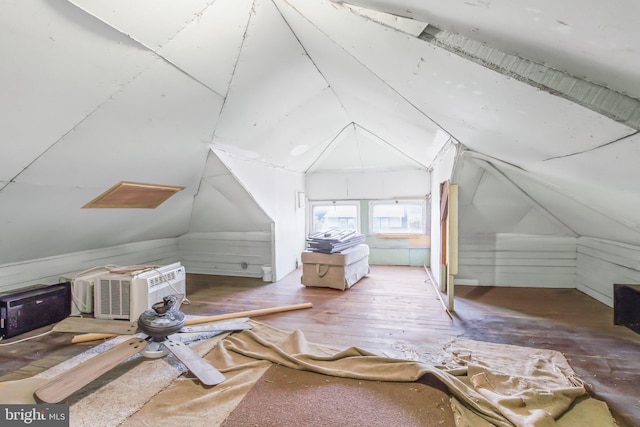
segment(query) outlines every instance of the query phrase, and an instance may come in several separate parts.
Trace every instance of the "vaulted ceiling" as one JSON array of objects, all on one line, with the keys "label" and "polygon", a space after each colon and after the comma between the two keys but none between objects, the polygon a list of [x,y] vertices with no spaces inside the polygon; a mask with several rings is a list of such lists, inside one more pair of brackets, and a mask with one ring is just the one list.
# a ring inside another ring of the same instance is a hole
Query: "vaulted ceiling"
[{"label": "vaulted ceiling", "polygon": [[[317,0],[67,0],[7,0],[0,4],[0,25],[2,140],[0,147],[0,264],[207,229],[206,219],[217,198],[240,186],[232,182],[215,152],[295,173],[360,172],[430,168],[444,145],[454,142],[472,154],[466,158],[474,168],[488,164],[565,225],[559,228],[640,244],[637,169],[640,117],[639,3],[632,1],[540,1],[530,4],[502,1],[354,0],[351,4]],[[79,208],[121,180],[184,186],[184,190],[152,212],[128,210],[117,212]],[[235,198],[256,212],[245,214],[246,223],[259,230],[269,220],[250,197]],[[215,227],[237,227],[238,217],[219,217]],[[472,182],[478,175],[469,167],[457,175]],[[609,227],[588,231],[589,221],[604,221]],[[580,225],[568,224],[581,215]]]}]

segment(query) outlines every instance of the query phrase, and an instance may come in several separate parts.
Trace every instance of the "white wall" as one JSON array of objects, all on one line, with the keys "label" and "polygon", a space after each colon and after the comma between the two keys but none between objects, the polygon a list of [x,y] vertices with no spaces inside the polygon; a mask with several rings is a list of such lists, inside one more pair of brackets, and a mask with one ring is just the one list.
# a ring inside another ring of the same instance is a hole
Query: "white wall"
[{"label": "white wall", "polygon": [[307,197],[311,200],[333,200],[390,199],[402,197],[423,197],[430,192],[430,175],[428,171],[422,170],[407,170],[405,171],[381,172],[353,173],[327,173],[307,174],[305,178]]},{"label": "white wall", "polygon": [[577,241],[577,289],[605,304],[613,307],[613,284],[617,283],[624,284],[640,284],[640,246],[631,245],[607,240],[585,237],[580,237]]},{"label": "white wall", "polygon": [[640,247],[619,242],[589,237],[578,238],[554,236],[503,234],[467,234],[461,238],[459,272],[456,283],[484,286],[541,287],[576,288],[582,292],[613,308],[613,284],[640,284]]},{"label": "white wall", "polygon": [[298,193],[304,193],[304,175],[269,166],[260,162],[241,159],[235,156],[216,150],[216,153],[265,213],[273,219],[273,255],[272,266],[275,280],[281,279],[296,268],[305,245],[305,209],[298,207]]},{"label": "white wall", "polygon": [[262,277],[262,266],[271,264],[273,256],[272,233],[271,229],[273,220],[256,201],[246,188],[214,152],[210,152],[197,194],[194,199],[188,233],[181,235],[178,239],[179,250],[187,271],[192,273],[252,277]]},{"label": "white wall", "polygon": [[168,238],[142,242],[132,243],[93,250],[64,254],[51,257],[29,260],[8,264],[0,265],[0,292],[9,291],[39,284],[51,284],[58,283],[60,276],[67,273],[86,270],[96,266],[115,265],[122,266],[143,264],[166,265],[180,260],[176,238]]},{"label": "white wall", "polygon": [[190,233],[178,237],[178,251],[188,273],[220,275],[246,277],[262,277],[262,265],[271,265],[272,253],[271,232],[239,232],[228,231],[224,232]]},{"label": "white wall", "polygon": [[532,235],[506,233],[460,234],[459,243],[459,262],[456,283],[484,286],[544,287],[574,288],[576,284],[576,275],[577,255],[576,251],[577,239],[572,237]]}]

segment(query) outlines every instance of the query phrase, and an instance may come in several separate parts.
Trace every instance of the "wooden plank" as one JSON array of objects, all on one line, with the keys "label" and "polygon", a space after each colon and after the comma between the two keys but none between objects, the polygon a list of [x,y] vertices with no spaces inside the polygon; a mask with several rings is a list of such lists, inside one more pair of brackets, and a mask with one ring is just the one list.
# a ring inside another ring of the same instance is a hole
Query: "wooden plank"
[{"label": "wooden plank", "polygon": [[[459,251],[458,224],[458,185],[452,183],[449,187],[449,236],[448,240],[449,254],[449,269],[448,267],[449,274],[455,276],[458,272],[458,255]],[[453,295],[449,297],[453,300]],[[453,285],[451,291],[453,294]]]},{"label": "wooden plank", "polygon": [[139,338],[132,338],[64,372],[36,390],[35,395],[42,401],[48,403],[59,403],[76,391],[82,388],[120,363],[141,351],[145,348],[146,340]]},{"label": "wooden plank", "polygon": [[181,342],[168,340],[164,342],[165,347],[172,353],[205,385],[212,386],[224,382],[226,377],[191,349]]},{"label": "wooden plank", "polygon": [[440,218],[443,223],[448,216],[448,201],[450,185],[450,181],[444,181],[440,186]]},{"label": "wooden plank", "polygon": [[137,333],[137,322],[128,322],[120,320],[100,319],[84,317],[67,317],[56,324],[53,328],[54,332],[92,333],[99,333],[125,335]]}]

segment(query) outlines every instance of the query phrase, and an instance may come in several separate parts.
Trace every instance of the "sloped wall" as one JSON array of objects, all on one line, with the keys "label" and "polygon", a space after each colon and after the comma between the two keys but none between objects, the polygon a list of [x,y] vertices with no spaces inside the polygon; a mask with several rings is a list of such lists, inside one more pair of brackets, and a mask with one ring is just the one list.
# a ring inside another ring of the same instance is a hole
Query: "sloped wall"
[{"label": "sloped wall", "polygon": [[239,180],[229,169],[216,153],[211,151],[207,159],[206,169],[201,181],[198,193],[194,199],[189,232],[178,238],[178,248],[187,271],[192,273],[252,277],[260,277],[262,273],[262,266],[271,265],[274,256],[273,251],[272,220]]},{"label": "sloped wall", "polygon": [[607,305],[613,306],[613,284],[617,283],[624,284],[640,284],[640,246],[631,245],[608,240],[585,237],[580,237],[577,242],[577,289]]},{"label": "sloped wall", "polygon": [[145,264],[164,265],[180,261],[180,257],[176,238],[169,238],[126,244],[99,249],[65,254],[13,263],[0,265],[0,292],[10,291],[38,284],[51,284],[58,283],[61,275],[68,273],[87,270],[96,267],[110,265],[124,266]]},{"label": "sloped wall", "polygon": [[613,306],[613,283],[640,283],[640,246],[598,237],[606,234],[634,241],[636,230],[626,227],[614,214],[585,203],[570,193],[566,193],[559,186],[519,169],[483,156],[462,152],[454,174],[459,187],[460,210],[459,271],[456,282],[460,284],[491,286],[563,287],[576,288],[608,306]]},{"label": "sloped wall", "polygon": [[188,273],[249,277],[262,277],[262,266],[271,264],[272,254],[271,232],[254,232],[248,231],[238,232],[214,232],[188,233],[178,238],[178,251]]},{"label": "sloped wall", "polygon": [[241,159],[236,156],[215,149],[216,154],[242,186],[247,194],[271,221],[272,249],[271,264],[274,280],[279,280],[295,269],[300,263],[300,254],[304,250],[305,238],[305,208],[300,204],[304,191],[304,174],[291,172],[281,168],[274,167],[258,161]]},{"label": "sloped wall", "polygon": [[515,181],[513,173],[508,173],[491,163],[474,158],[464,151],[459,158],[454,175],[455,182],[459,184],[459,273],[456,277],[456,283],[487,286],[558,287],[574,288],[576,284],[577,248],[577,234],[539,203]]}]

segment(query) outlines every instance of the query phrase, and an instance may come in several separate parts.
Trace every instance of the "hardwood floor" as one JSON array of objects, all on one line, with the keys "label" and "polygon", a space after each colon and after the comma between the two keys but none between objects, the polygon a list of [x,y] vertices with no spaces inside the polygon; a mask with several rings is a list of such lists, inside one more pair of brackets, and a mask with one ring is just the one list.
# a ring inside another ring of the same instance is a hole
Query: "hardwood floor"
[{"label": "hardwood floor", "polygon": [[[576,290],[568,289],[551,289],[472,287],[458,286],[453,317],[449,317],[443,309],[439,297],[423,268],[372,266],[370,275],[345,292],[326,288],[307,288],[300,284],[300,270],[295,271],[279,282],[269,283],[254,279],[188,274],[187,295],[191,303],[182,307],[186,314],[212,315],[308,302],[313,303],[313,308],[257,317],[258,321],[283,329],[302,331],[309,340],[338,347],[356,346],[378,354],[434,362],[434,355],[452,339],[459,338],[552,349],[562,352],[578,375],[586,382],[592,395],[607,402],[621,426],[640,426],[640,335],[624,327],[614,326],[612,309]],[[28,377],[85,350],[94,344],[69,344],[70,334],[55,333],[0,349],[0,382]],[[6,343],[47,331],[49,326],[0,343]]]}]

